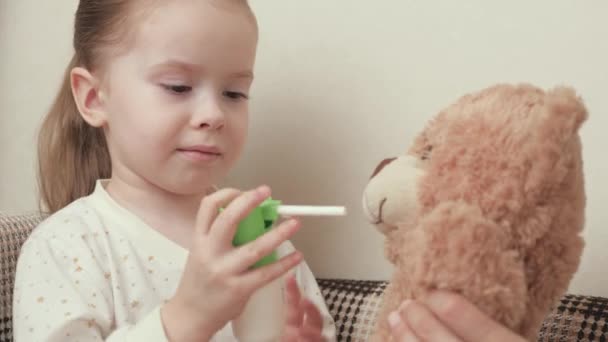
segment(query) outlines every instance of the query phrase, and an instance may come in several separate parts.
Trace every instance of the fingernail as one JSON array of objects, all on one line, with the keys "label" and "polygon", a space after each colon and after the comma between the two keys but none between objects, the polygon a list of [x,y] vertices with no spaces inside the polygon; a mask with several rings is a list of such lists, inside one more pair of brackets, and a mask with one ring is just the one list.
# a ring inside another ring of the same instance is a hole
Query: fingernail
[{"label": "fingernail", "polygon": [[389,316],[388,318],[389,324],[392,327],[390,328],[395,328],[400,324],[401,320],[400,314],[396,311],[393,311]]},{"label": "fingernail", "polygon": [[268,197],[270,194],[270,189],[267,185],[264,185],[260,186],[256,189],[259,195],[260,194],[261,196]]},{"label": "fingernail", "polygon": [[292,257],[297,260],[298,259],[303,259],[303,256],[301,252],[299,251],[295,251],[292,253]]},{"label": "fingernail", "polygon": [[293,219],[289,219],[281,223],[279,227],[284,230],[290,231],[297,226],[299,222],[297,220]]}]

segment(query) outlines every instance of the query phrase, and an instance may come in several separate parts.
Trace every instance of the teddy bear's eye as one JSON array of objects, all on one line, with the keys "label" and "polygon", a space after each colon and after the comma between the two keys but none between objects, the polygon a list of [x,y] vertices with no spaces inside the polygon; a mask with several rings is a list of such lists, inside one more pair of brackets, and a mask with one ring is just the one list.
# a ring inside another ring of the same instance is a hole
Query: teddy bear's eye
[{"label": "teddy bear's eye", "polygon": [[430,158],[430,155],[433,149],[433,146],[431,145],[427,145],[423,150],[421,154],[421,160],[426,160]]}]

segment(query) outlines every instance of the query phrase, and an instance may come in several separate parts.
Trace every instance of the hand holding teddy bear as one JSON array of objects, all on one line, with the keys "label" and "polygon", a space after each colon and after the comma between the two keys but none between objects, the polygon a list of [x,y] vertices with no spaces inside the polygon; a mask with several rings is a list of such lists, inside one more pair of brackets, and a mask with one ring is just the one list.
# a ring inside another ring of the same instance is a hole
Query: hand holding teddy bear
[{"label": "hand holding teddy bear", "polygon": [[446,292],[437,292],[430,295],[428,300],[423,302],[403,302],[399,309],[389,316],[389,323],[393,339],[397,342],[483,342],[487,341],[500,342],[526,342],[523,338],[493,320],[461,296]]}]

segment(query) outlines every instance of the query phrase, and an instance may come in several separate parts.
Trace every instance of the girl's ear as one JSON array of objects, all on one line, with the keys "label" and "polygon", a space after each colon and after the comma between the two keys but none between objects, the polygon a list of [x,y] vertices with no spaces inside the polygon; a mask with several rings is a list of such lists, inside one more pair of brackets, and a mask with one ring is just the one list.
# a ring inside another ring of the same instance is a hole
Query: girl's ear
[{"label": "girl's ear", "polygon": [[84,120],[93,127],[103,127],[107,122],[107,115],[104,109],[104,101],[103,96],[99,87],[99,82],[87,69],[80,67],[75,67],[70,74],[71,87],[75,102],[80,113]]}]

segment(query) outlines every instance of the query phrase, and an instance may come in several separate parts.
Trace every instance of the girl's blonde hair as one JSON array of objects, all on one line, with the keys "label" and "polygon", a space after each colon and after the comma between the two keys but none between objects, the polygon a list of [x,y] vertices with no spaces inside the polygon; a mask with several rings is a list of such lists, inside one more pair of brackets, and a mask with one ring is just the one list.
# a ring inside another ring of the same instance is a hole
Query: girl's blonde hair
[{"label": "girl's blonde hair", "polygon": [[66,70],[60,90],[40,129],[38,139],[38,180],[42,209],[52,213],[62,208],[76,199],[89,194],[93,191],[97,179],[111,177],[111,163],[103,129],[91,126],[84,121],[77,108],[71,89],[71,69],[79,66],[92,70],[98,67],[103,53],[123,35],[117,29],[127,20],[129,0],[81,0],[76,10],[73,41],[74,55]]}]

